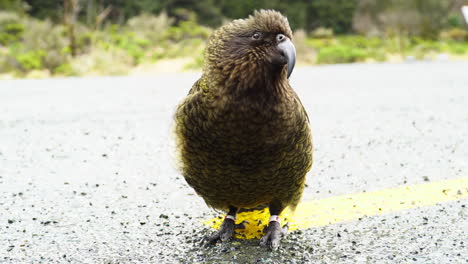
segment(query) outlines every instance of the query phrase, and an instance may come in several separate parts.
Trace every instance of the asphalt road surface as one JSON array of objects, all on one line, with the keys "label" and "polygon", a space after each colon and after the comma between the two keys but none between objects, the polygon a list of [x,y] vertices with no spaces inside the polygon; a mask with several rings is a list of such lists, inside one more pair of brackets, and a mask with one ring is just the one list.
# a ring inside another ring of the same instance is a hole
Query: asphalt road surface
[{"label": "asphalt road surface", "polygon": [[[0,81],[0,263],[341,263],[468,263],[468,222],[466,193],[468,188],[465,181],[457,192],[461,197],[431,205],[362,217],[354,220],[304,228],[291,232],[277,252],[258,246],[258,240],[235,240],[212,247],[200,246],[202,239],[215,230],[202,222],[221,214],[206,206],[187,184],[177,170],[172,133],[172,117],[176,106],[200,74],[186,73],[147,78],[125,77]],[[314,163],[303,198],[305,202],[361,193],[368,193],[409,185],[418,185],[466,178],[468,174],[468,63],[464,62],[425,63],[327,66],[297,69],[290,78],[309,114],[315,142]],[[422,200],[434,195],[428,190],[421,195]]]}]

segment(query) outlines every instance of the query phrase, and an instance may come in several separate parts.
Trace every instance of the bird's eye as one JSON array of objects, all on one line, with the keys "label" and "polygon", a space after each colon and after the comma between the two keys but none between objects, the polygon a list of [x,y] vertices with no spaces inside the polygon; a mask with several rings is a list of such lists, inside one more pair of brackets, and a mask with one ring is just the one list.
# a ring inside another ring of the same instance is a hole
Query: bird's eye
[{"label": "bird's eye", "polygon": [[286,37],[282,34],[278,34],[277,37],[276,36],[278,42],[279,42],[283,41]]},{"label": "bird's eye", "polygon": [[261,35],[259,32],[255,32],[252,36],[252,38],[256,40],[260,39]]}]

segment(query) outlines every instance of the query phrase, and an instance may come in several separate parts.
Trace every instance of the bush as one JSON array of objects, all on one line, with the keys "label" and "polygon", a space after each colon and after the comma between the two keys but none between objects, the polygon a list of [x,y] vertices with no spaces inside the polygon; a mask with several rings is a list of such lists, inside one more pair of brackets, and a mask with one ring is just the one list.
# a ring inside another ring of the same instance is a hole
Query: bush
[{"label": "bush", "polygon": [[128,31],[121,31],[116,24],[108,27],[105,32],[101,32],[95,37],[97,38],[96,43],[97,48],[105,50],[112,52],[116,49],[122,50],[128,54],[132,58],[131,65],[136,65],[142,62],[146,56],[147,51],[151,44],[149,40],[139,37],[136,33]]},{"label": "bush", "polygon": [[[8,43],[9,49],[3,56],[5,56],[0,67],[5,71],[15,70],[24,73],[34,70],[46,69],[53,73],[57,67],[67,63],[70,58],[68,48],[68,41],[65,34],[65,28],[62,26],[55,26],[48,20],[44,21],[28,18],[23,18],[13,15],[6,15],[3,11],[0,15],[0,25],[6,33],[7,37],[0,38]],[[0,35],[5,37],[5,33]]]},{"label": "bush", "polygon": [[468,41],[468,32],[462,29],[458,28],[454,28],[446,31],[442,31],[440,34],[440,39],[445,40],[451,40],[460,42],[467,41]]},{"label": "bush", "polygon": [[30,6],[22,0],[0,0],[0,10],[7,10],[23,14],[28,10],[30,9]]},{"label": "bush", "polygon": [[20,68],[23,72],[27,72],[33,70],[38,70],[43,68],[43,66],[42,61],[45,55],[45,51],[40,51],[34,50],[36,51],[31,51],[23,52],[15,54],[15,58],[19,64]]},{"label": "bush", "polygon": [[152,15],[148,14],[142,14],[138,16],[132,18],[127,21],[127,30],[135,33],[138,38],[147,40],[153,44],[157,43],[164,37],[164,33],[170,28],[174,21],[174,18],[169,18],[165,12],[163,12],[157,16]]},{"label": "bush", "polygon": [[136,65],[139,64],[144,56],[146,48],[149,46],[149,41],[145,39],[138,38],[134,33],[130,32],[126,32],[125,34],[115,35],[114,34],[115,48],[124,50],[128,54],[133,58],[132,64]]},{"label": "bush", "polygon": [[179,26],[174,26],[169,28],[165,33],[164,38],[175,42],[181,41],[185,39],[195,38],[199,38],[204,40],[208,38],[211,34],[212,30],[206,27],[198,25],[194,21],[188,20],[190,21],[184,21],[180,22]]},{"label": "bush", "polygon": [[463,43],[455,42],[447,42],[446,45],[443,46],[443,50],[450,53],[455,54],[462,55],[468,53],[468,45]]},{"label": "bush", "polygon": [[[67,29],[61,25],[56,25],[47,20],[41,21],[29,17],[1,11],[0,16],[0,72],[13,72],[24,77],[59,75],[117,75],[126,74],[134,65],[170,58],[189,57],[193,60],[178,60],[187,63],[184,69],[201,69],[203,62],[203,51],[206,40],[212,32],[212,29],[197,24],[195,16],[180,17],[177,25],[173,25],[173,20],[163,13],[157,16],[145,14],[132,18],[123,26],[109,24],[102,30],[92,30],[80,23],[75,24],[77,56],[71,57]],[[414,37],[407,33],[399,33],[390,28],[387,32],[387,38],[355,35],[343,35],[333,36],[332,30],[325,28],[318,28],[309,35],[303,30],[296,30],[293,37],[297,52],[299,64],[347,63],[363,61],[385,61],[388,54],[394,55],[401,54],[403,59],[407,54],[422,58],[436,57],[437,53],[464,54],[468,53],[467,32],[458,28],[445,31],[440,34],[440,41],[431,40]]]},{"label": "bush", "polygon": [[338,40],[341,45],[359,48],[368,49],[373,49],[380,48],[384,46],[384,42],[382,38],[376,37],[354,36],[340,36],[342,37],[338,37]]},{"label": "bush", "polygon": [[0,45],[8,45],[12,43],[19,42],[24,34],[25,26],[21,23],[21,19],[18,14],[13,13],[9,12],[0,12]]},{"label": "bush", "polygon": [[170,44],[164,47],[165,48],[165,52],[164,57],[169,58],[185,57],[189,57],[197,54],[202,53],[204,48],[203,41],[199,39],[186,39],[176,43]]},{"label": "bush", "polygon": [[33,51],[38,51],[43,52],[42,63],[44,67],[52,72],[59,66],[65,63],[67,63],[70,58],[68,47],[68,40],[66,37],[65,27],[58,25],[54,26],[49,20],[43,21],[33,20],[29,20],[26,25],[27,30],[25,31],[23,43],[24,47],[24,52]]},{"label": "bush", "polygon": [[66,64],[62,64],[55,68],[54,73],[54,74],[66,76],[72,76],[76,75],[76,73],[69,63],[64,63]]},{"label": "bush", "polygon": [[314,48],[309,45],[308,46],[308,41],[306,32],[303,30],[298,30],[293,32],[293,41],[296,48],[298,63],[303,63],[310,64],[314,62],[315,62],[316,52]]},{"label": "bush", "polygon": [[333,39],[320,39],[308,38],[305,42],[307,45],[315,49],[319,49],[327,47],[331,45],[335,45],[337,43],[336,39],[332,38]]},{"label": "bush", "polygon": [[315,38],[332,38],[334,35],[333,29],[323,28],[324,27],[319,27],[311,32],[311,36]]},{"label": "bush", "polygon": [[439,42],[435,41],[427,40],[419,38],[413,38],[411,39],[410,40],[410,49],[418,51],[427,53],[430,52],[440,52],[441,50],[441,46]]},{"label": "bush", "polygon": [[337,45],[323,48],[319,50],[317,59],[317,63],[321,64],[342,63],[348,63],[360,61],[364,61],[368,55],[365,50],[359,48],[355,48],[346,46]]},{"label": "bush", "polygon": [[[93,31],[85,25],[78,23],[76,25],[75,23],[76,49],[76,53],[77,55],[81,54],[88,53],[91,51],[92,47],[95,43],[96,32]],[[71,51],[68,52],[71,53]]]},{"label": "bush", "polygon": [[94,48],[90,53],[77,56],[77,57],[70,61],[69,65],[64,65],[61,69],[64,75],[78,75],[78,76],[87,74],[98,75],[122,75],[127,73],[133,62],[133,58],[124,51],[120,49],[114,49],[106,50],[99,48]]}]

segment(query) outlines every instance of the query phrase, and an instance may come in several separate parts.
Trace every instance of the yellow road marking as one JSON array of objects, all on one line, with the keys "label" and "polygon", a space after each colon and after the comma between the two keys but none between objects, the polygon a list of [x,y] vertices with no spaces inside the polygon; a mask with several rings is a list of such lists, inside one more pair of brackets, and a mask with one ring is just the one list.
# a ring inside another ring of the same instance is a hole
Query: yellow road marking
[{"label": "yellow road marking", "polygon": [[[303,229],[307,228],[327,225],[341,222],[354,220],[366,216],[373,216],[408,209],[433,205],[444,202],[468,198],[468,177],[416,185],[405,186],[366,193],[361,193],[350,195],[337,196],[324,199],[309,201],[299,204],[294,214],[286,211],[282,215],[283,223],[289,222],[289,230]],[[237,230],[236,237],[245,239],[260,238],[263,230],[269,218],[269,213],[268,209],[246,212],[237,214],[237,224],[245,220],[249,222],[244,230]],[[222,224],[223,217],[219,217],[205,221],[204,223],[216,229]]]}]

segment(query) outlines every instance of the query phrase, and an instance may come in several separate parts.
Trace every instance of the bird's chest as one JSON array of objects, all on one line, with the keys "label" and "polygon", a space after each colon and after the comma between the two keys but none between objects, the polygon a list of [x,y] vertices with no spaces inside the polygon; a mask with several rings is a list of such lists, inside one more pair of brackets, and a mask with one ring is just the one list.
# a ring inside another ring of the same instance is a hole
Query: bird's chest
[{"label": "bird's chest", "polygon": [[270,155],[283,149],[288,146],[297,129],[294,125],[295,119],[293,112],[288,106],[282,105],[273,105],[265,107],[252,105],[243,105],[232,103],[219,109],[213,119],[206,125],[203,133],[207,140],[206,151],[210,151],[216,155],[222,153],[224,157],[231,157],[242,164],[242,160],[257,159],[261,156]]}]

